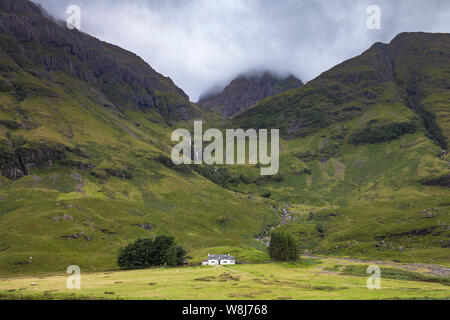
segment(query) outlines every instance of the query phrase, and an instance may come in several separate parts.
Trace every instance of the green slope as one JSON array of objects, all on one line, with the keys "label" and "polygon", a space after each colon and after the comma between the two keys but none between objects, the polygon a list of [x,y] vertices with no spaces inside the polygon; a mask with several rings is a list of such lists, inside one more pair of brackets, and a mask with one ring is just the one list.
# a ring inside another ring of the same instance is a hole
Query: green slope
[{"label": "green slope", "polygon": [[[441,152],[448,140],[448,35],[422,34],[402,34],[389,45],[377,44],[362,55],[337,66],[301,88],[268,99],[230,121],[191,103],[182,91],[135,55],[75,31],[69,31],[44,18],[37,7],[25,0],[0,0],[0,274],[26,274],[61,271],[71,264],[77,264],[87,271],[116,268],[115,257],[120,247],[140,237],[171,233],[197,261],[210,252],[228,251],[247,261],[267,259],[264,245],[255,239],[272,226],[280,224],[282,209],[288,207],[294,222],[280,226],[295,233],[302,248],[316,253],[448,264],[449,224],[448,157]],[[256,166],[226,167],[216,171],[214,167],[178,168],[166,164],[171,149],[170,134],[177,127],[191,127],[193,119],[203,119],[208,127],[278,127],[283,133],[280,175],[262,179]]]},{"label": "green slope", "polygon": [[[56,61],[65,61],[65,55],[77,61],[77,53],[67,53],[63,47],[54,47],[41,39],[46,33],[38,27],[47,28],[64,35],[68,32],[42,17],[28,1],[14,2],[23,5],[21,13],[2,12],[0,20],[11,27],[9,20],[35,19],[39,24],[33,31],[40,35],[32,44],[20,41],[17,28],[12,32],[2,28],[3,38],[17,43],[20,50],[8,50],[2,45],[0,52],[0,78],[2,85],[0,95],[0,164],[2,175],[0,182],[0,274],[31,273],[63,270],[72,264],[78,264],[85,270],[116,268],[115,260],[119,248],[139,237],[171,234],[194,255],[196,250],[209,247],[226,246],[251,248],[259,245],[253,238],[269,224],[276,224],[279,219],[267,203],[241,195],[217,186],[193,171],[182,172],[161,163],[161,157],[168,157],[170,135],[175,125],[187,115],[214,119],[214,115],[209,115],[183,97],[180,90],[146,65],[139,66],[142,61],[133,55],[90,38],[85,41],[107,59],[110,49],[125,66],[109,86],[102,81],[103,77],[87,80],[62,67],[49,68],[34,61],[33,50],[52,51]],[[155,90],[153,85],[138,98],[154,101],[154,105],[148,108],[126,103],[131,91],[144,90],[148,78],[157,79],[159,88]],[[95,75],[96,66],[86,61],[79,61],[74,64],[86,67],[86,72]],[[128,86],[122,82],[142,75],[144,83],[137,80]],[[75,38],[88,36],[76,33],[68,35]]]},{"label": "green slope", "polygon": [[[320,253],[394,259],[409,261],[420,260],[448,263],[450,209],[449,178],[450,174],[449,157],[445,151],[449,136],[448,127],[450,98],[449,94],[450,34],[400,34],[389,44],[377,44],[360,56],[345,62],[326,72],[302,88],[267,99],[234,119],[234,125],[248,128],[279,127],[285,139],[282,145],[281,172],[279,178],[263,183],[238,184],[235,188],[256,194],[270,194],[270,198],[291,203],[314,206],[309,210],[302,210],[296,224],[282,227],[297,232],[302,247]],[[319,224],[328,231],[323,234],[318,233],[314,227]],[[327,218],[314,219],[316,213]]]}]

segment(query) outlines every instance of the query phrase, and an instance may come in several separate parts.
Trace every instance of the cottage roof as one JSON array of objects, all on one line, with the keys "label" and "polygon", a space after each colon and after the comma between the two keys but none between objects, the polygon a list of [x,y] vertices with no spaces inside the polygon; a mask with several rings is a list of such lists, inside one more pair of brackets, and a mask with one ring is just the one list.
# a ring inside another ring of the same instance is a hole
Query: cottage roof
[{"label": "cottage roof", "polygon": [[208,255],[208,259],[211,260],[234,260],[236,259],[232,256],[228,254],[226,255]]}]

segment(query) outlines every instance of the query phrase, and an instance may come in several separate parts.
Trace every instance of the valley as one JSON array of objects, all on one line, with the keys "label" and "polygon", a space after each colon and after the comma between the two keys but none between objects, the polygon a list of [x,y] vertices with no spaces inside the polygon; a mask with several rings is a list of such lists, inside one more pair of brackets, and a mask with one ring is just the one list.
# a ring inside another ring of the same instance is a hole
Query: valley
[{"label": "valley", "polygon": [[[26,0],[0,0],[0,277],[0,297],[59,298],[178,299],[188,292],[195,292],[195,299],[281,299],[348,298],[353,299],[448,298],[448,288],[441,283],[388,279],[383,292],[369,291],[364,286],[366,277],[338,274],[344,262],[337,258],[450,266],[450,159],[447,151],[450,134],[450,34],[441,33],[401,33],[389,43],[377,43],[359,56],[341,63],[306,84],[289,77],[284,82],[268,74],[255,81],[240,78],[209,103],[194,103],[171,79],[160,74],[137,55],[76,30],[69,30],[48,19],[39,7]],[[272,176],[261,176],[261,164],[235,165],[176,165],[171,161],[172,133],[181,127],[191,131],[195,121],[203,121],[204,129],[208,128],[281,129],[279,173]],[[189,253],[191,265],[197,265],[210,253],[229,253],[247,264],[235,266],[240,281],[234,281],[232,271],[196,267],[134,271],[119,271],[116,258],[120,249],[136,239],[171,234]],[[294,265],[271,263],[266,244],[273,229],[293,233],[304,257]],[[88,278],[85,291],[73,295],[64,289],[63,275],[69,265],[79,265]],[[261,88],[254,97],[247,86]],[[175,288],[186,281],[186,290],[177,292]],[[240,81],[246,82],[243,95],[240,90]],[[203,291],[205,283],[212,285],[210,291]],[[283,293],[281,284],[287,284],[288,290]],[[28,287],[31,282],[40,284],[35,288]],[[222,290],[222,279],[228,290]]]}]

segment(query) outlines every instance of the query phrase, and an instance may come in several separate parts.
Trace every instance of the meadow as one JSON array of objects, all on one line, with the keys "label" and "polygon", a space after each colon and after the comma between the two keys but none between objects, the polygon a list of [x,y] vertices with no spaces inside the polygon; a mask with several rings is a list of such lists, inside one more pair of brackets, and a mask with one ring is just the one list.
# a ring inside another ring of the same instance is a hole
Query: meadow
[{"label": "meadow", "polygon": [[38,277],[0,277],[0,299],[34,299],[57,300],[98,299],[105,300],[204,300],[310,300],[325,299],[333,300],[348,299],[352,300],[385,299],[450,299],[450,279],[426,274],[431,270],[418,266],[412,270],[412,265],[404,265],[392,263],[381,265],[381,290],[369,290],[366,284],[369,275],[364,273],[368,263],[334,258],[303,258],[299,263],[242,264],[228,267],[192,266],[176,268],[160,268],[143,270],[103,272],[82,274],[80,290],[69,290],[66,286],[67,277],[64,273]]}]

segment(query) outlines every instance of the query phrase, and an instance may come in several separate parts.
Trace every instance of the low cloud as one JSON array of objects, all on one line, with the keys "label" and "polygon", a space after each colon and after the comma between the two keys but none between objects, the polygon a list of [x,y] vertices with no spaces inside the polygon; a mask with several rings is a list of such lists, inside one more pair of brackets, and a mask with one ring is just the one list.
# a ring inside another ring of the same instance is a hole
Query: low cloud
[{"label": "low cloud", "polygon": [[[332,1],[326,0],[166,0],[125,0],[121,1],[107,0],[35,0],[57,18],[66,19],[66,8],[73,3],[80,6],[82,14],[82,31],[136,53],[149,63],[157,71],[172,78],[195,102],[203,92],[217,86],[222,86],[238,74],[249,70],[266,69],[281,73],[292,73],[306,82],[335,65],[361,53],[377,41],[388,42],[398,33],[407,31],[450,32],[450,2],[446,0],[353,1],[349,0]],[[366,25],[368,16],[366,12],[368,5],[378,5],[381,10],[381,30],[369,30]]]}]

